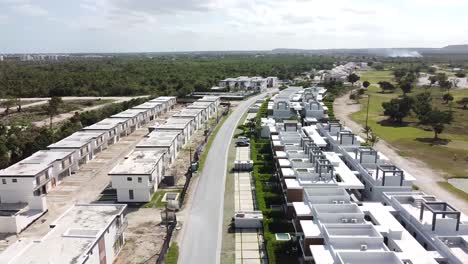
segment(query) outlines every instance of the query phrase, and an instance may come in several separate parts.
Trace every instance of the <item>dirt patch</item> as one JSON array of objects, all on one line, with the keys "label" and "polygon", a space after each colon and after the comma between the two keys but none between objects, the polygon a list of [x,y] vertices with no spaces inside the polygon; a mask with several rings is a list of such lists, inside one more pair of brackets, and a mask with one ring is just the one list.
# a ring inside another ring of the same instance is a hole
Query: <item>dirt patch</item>
[{"label": "dirt patch", "polygon": [[127,214],[128,223],[128,227],[125,233],[126,241],[119,255],[114,263],[119,264],[136,263],[155,263],[162,246],[163,241],[166,234],[166,227],[160,225],[161,219],[159,209],[147,208],[142,208],[132,211]]}]

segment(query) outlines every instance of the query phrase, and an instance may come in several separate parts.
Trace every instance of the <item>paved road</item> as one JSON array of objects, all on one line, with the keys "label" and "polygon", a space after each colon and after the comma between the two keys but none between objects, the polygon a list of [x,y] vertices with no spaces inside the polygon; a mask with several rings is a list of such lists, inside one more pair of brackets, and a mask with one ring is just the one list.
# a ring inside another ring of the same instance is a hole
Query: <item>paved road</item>
[{"label": "paved road", "polygon": [[184,227],[182,241],[180,248],[179,263],[184,264],[193,264],[197,263],[210,264],[220,262],[220,256],[222,240],[222,225],[224,201],[224,195],[229,145],[239,121],[250,105],[254,103],[256,99],[262,98],[266,94],[261,94],[240,103],[219,130],[212,144],[206,159],[205,165],[194,193],[191,210],[187,213],[187,220]]}]

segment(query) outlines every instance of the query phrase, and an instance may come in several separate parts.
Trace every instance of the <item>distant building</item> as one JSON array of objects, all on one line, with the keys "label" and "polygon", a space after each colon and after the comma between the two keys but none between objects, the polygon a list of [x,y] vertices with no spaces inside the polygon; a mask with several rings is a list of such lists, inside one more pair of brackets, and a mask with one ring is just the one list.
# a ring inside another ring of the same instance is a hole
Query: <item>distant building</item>
[{"label": "distant building", "polygon": [[[276,83],[276,77],[271,77],[265,78],[257,76],[251,77],[245,76],[241,76],[236,78],[229,78],[219,81],[219,87],[224,88],[228,87],[232,89],[249,90],[262,91],[269,87],[273,87]],[[271,86],[267,85],[270,83]]]}]

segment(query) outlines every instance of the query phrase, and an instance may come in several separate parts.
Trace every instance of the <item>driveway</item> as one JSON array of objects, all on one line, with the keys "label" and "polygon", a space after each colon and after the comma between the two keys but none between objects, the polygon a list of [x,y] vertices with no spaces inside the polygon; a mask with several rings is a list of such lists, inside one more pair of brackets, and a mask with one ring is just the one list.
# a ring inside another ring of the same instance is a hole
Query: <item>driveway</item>
[{"label": "driveway", "polygon": [[228,152],[229,146],[235,130],[239,121],[243,115],[256,100],[265,96],[265,94],[261,94],[240,103],[231,114],[219,130],[212,144],[206,159],[203,171],[199,177],[197,186],[194,191],[191,207],[188,211],[182,232],[179,260],[178,263],[184,264],[203,263],[209,264],[220,262],[220,256],[222,240],[222,226],[225,182],[226,178]]}]

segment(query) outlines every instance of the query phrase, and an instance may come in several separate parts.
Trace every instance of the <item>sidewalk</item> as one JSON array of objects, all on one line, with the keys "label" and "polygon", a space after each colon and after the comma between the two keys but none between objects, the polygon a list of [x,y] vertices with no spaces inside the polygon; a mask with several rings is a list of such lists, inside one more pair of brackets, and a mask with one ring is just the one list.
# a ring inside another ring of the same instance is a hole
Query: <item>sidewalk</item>
[{"label": "sidewalk", "polygon": [[[267,256],[263,242],[263,229],[235,229],[235,264],[260,263],[268,263]],[[251,173],[247,172],[234,172],[235,181],[234,182],[235,186],[234,190],[235,194],[235,211],[250,211],[255,210],[255,199],[253,191],[253,180],[251,177]],[[236,147],[236,160],[250,160],[250,146],[246,147]]]}]

